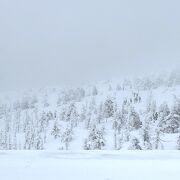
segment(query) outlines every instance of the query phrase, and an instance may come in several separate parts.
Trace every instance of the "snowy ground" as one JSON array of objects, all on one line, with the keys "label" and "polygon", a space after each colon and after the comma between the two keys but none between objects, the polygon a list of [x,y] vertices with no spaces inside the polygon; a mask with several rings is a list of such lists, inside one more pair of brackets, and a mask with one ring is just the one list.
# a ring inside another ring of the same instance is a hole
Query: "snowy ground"
[{"label": "snowy ground", "polygon": [[179,180],[180,178],[180,151],[92,151],[84,151],[74,152],[58,151],[54,152],[48,151],[0,151],[0,179],[5,180],[50,180],[48,179],[55,180],[162,180],[170,180],[168,179]]}]

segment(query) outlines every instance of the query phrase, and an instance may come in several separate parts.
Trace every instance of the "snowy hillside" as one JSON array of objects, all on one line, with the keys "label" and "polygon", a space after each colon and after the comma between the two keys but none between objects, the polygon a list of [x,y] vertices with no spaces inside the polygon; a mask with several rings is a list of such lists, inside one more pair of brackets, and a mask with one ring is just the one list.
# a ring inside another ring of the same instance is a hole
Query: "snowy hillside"
[{"label": "snowy hillside", "polygon": [[117,150],[130,149],[128,150],[160,149],[173,150],[180,149],[180,71],[174,71],[174,72],[157,76],[152,76],[141,78],[137,78],[103,81],[96,83],[83,85],[79,87],[69,88],[48,88],[36,89],[18,92],[1,93],[0,98],[0,149],[5,150],[18,149],[39,150],[45,149],[50,150]]}]

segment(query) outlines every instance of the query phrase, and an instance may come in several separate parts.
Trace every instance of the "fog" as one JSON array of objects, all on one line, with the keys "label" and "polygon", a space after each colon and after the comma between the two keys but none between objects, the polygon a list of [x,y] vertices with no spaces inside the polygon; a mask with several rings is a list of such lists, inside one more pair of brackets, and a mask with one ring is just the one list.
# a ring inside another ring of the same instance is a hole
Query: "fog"
[{"label": "fog", "polygon": [[48,86],[66,85],[112,78],[133,75],[139,75],[153,72],[166,70],[180,66],[180,10],[179,12],[180,2],[177,0],[153,0],[149,1],[139,0],[92,0],[88,1],[80,0],[32,0],[28,1],[18,0],[0,0],[0,90],[6,91],[21,88]]}]

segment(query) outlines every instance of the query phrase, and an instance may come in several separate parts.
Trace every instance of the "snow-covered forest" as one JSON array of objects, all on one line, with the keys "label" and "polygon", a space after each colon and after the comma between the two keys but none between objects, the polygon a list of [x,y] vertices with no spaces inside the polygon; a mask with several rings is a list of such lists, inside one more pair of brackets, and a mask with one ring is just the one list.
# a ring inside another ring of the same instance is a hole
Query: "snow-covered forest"
[{"label": "snow-covered forest", "polygon": [[180,150],[180,71],[172,71],[174,72],[159,75],[136,78],[116,79],[89,84],[84,84],[79,87],[67,88],[55,87],[35,89],[25,91],[1,93],[0,98],[0,150],[41,150],[45,149],[58,150],[121,150],[125,149],[132,150],[142,150],[167,149]]}]

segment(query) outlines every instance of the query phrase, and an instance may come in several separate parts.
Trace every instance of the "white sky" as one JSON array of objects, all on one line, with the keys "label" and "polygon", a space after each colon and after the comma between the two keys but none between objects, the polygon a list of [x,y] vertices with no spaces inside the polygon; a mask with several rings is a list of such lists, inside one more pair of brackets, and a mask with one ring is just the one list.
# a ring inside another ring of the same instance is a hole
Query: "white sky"
[{"label": "white sky", "polygon": [[149,1],[139,0],[66,0],[0,0],[0,90],[9,90],[19,88],[72,84],[76,84],[82,82],[136,74],[142,74],[176,67],[180,65],[180,0],[153,0]]}]

